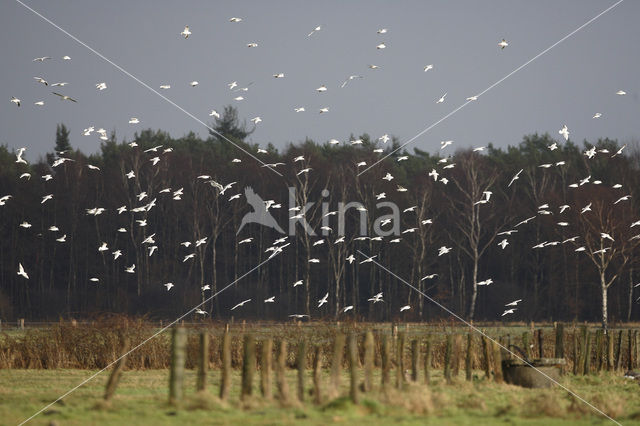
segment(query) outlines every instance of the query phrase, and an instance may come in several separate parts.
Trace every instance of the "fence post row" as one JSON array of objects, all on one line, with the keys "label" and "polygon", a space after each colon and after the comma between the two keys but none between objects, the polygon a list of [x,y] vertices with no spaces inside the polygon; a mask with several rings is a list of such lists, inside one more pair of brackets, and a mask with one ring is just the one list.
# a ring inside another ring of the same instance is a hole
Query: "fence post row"
[{"label": "fence post row", "polygon": [[[620,368],[622,362],[630,371],[638,366],[638,331],[630,329],[616,333],[599,330],[592,331],[585,325],[573,330],[573,371],[575,375],[587,375],[605,369],[609,371]],[[358,383],[360,363],[357,334],[353,330],[347,336],[340,331],[333,340],[330,377],[331,383],[330,395],[339,395],[343,359],[349,367],[350,386],[349,397],[356,404],[360,402],[360,392],[371,392],[374,387],[373,382],[376,352],[375,338],[371,330],[363,333],[362,348],[363,383]],[[446,383],[451,385],[464,355],[465,381],[473,381],[474,349],[473,332],[467,331],[465,345],[461,334],[449,331],[444,337],[443,375]],[[396,369],[396,387],[401,390],[407,381],[404,359],[406,331],[399,331],[394,346],[391,335],[380,335],[381,387],[383,391],[389,391],[391,367]],[[187,341],[186,328],[179,326],[172,329],[169,386],[169,403],[178,406],[183,399]],[[424,385],[430,385],[434,338],[428,335],[426,340],[416,338],[410,339],[411,361],[410,379],[412,383],[418,382],[421,360],[424,370]],[[504,381],[501,362],[503,355],[509,357],[507,352],[503,353],[497,341],[483,334],[477,347],[482,352],[484,364],[485,379],[500,383]],[[240,396],[243,401],[252,396],[256,364],[256,338],[251,332],[243,336],[241,392]],[[275,367],[278,400],[284,404],[290,402],[287,378],[288,345],[286,339],[279,339]],[[271,376],[274,344],[272,339],[266,338],[260,344],[260,391],[265,399],[272,399]],[[223,401],[229,398],[232,369],[231,335],[228,329],[222,335],[220,348],[221,366],[220,397]],[[196,391],[205,391],[209,362],[210,332],[201,331],[197,356]],[[295,354],[297,377],[297,401],[305,401],[305,383],[309,346],[304,337],[299,340]],[[121,333],[121,357],[114,367],[105,389],[104,400],[109,401],[113,396],[126,361],[126,354],[131,344],[129,337]],[[320,404],[325,396],[322,390],[322,347],[316,344],[311,347],[313,378],[313,403]],[[522,340],[525,353],[537,352],[538,357],[545,358],[544,330],[534,330],[533,337],[537,347],[533,350],[530,331],[522,332]],[[563,324],[554,324],[554,356],[559,357],[565,353]],[[509,345],[510,335],[499,336],[501,344]],[[392,348],[395,349],[395,366],[393,365]],[[425,348],[423,360],[422,349],[423,343]]]}]

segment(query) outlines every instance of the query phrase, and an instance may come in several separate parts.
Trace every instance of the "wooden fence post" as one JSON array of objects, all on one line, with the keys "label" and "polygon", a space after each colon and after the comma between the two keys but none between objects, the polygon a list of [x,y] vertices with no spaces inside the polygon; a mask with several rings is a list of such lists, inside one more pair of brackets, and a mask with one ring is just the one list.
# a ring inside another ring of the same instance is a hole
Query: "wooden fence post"
[{"label": "wooden fence post", "polygon": [[538,348],[539,358],[544,358],[544,338],[543,329],[541,328],[539,329],[538,330]]},{"label": "wooden fence post", "polygon": [[286,370],[287,348],[287,342],[282,338],[279,343],[278,352],[277,362],[276,367],[276,379],[278,391],[278,397],[281,403],[284,404],[288,403],[289,399],[288,385],[286,379]]},{"label": "wooden fence post", "polygon": [[241,399],[244,399],[252,395],[253,387],[253,379],[255,371],[256,358],[255,353],[255,340],[253,335],[251,333],[244,335],[243,348],[242,382],[241,391]]},{"label": "wooden fence post", "polygon": [[494,374],[494,380],[498,383],[503,383],[503,378],[501,358],[501,349],[498,344],[494,340],[493,345],[493,352],[494,368],[493,366]]},{"label": "wooden fence post", "polygon": [[420,353],[419,343],[417,339],[413,339],[411,342],[412,360],[411,380],[416,383],[418,379],[418,373],[419,375],[418,369]]},{"label": "wooden fence post", "polygon": [[633,334],[630,328],[628,331],[627,329],[627,370],[633,370]]},{"label": "wooden fence post", "polygon": [[427,337],[425,357],[424,360],[424,374],[425,384],[428,385],[430,384],[430,373],[432,353],[432,343],[430,337]]},{"label": "wooden fence post", "polygon": [[562,323],[558,323],[556,328],[555,341],[555,358],[564,358],[564,326]]},{"label": "wooden fence post", "polygon": [[579,358],[578,371],[579,374],[584,375],[588,373],[585,370],[585,365],[587,354],[588,331],[586,325],[581,328],[581,350]]},{"label": "wooden fence post", "polygon": [[578,331],[574,326],[573,341],[573,357],[574,361],[573,366],[573,374],[577,376],[580,372],[580,361],[579,340]]},{"label": "wooden fence post", "polygon": [[530,336],[528,331],[524,331],[522,335],[522,342],[523,348],[522,348],[525,353],[527,360],[531,360],[532,357],[532,353],[530,343]]},{"label": "wooden fence post", "polygon": [[372,389],[372,385],[374,365],[374,338],[373,334],[370,330],[365,333],[364,348],[364,391],[369,393]]},{"label": "wooden fence post", "polygon": [[467,332],[467,351],[465,359],[465,369],[466,377],[465,377],[467,381],[471,381],[472,379],[472,341],[473,341],[471,332]]},{"label": "wooden fence post", "polygon": [[485,378],[490,380],[492,371],[491,367],[492,363],[491,358],[491,352],[489,348],[489,344],[488,339],[483,331],[481,340],[482,342],[483,353],[485,362]]},{"label": "wooden fence post", "polygon": [[595,333],[595,367],[597,372],[600,372],[602,370],[603,362],[603,329],[597,329]]},{"label": "wooden fence post", "polygon": [[591,353],[592,349],[592,345],[591,343],[592,339],[592,335],[593,333],[589,331],[587,334],[586,339],[584,365],[583,375],[589,375],[590,373]]},{"label": "wooden fence post", "polygon": [[462,336],[458,334],[454,334],[452,357],[453,376],[457,377],[459,374],[461,357],[462,347],[462,341],[461,343]]},{"label": "wooden fence post", "polygon": [[315,351],[313,365],[313,372],[314,394],[314,402],[317,404],[321,404],[322,400],[321,379],[321,348],[318,344],[315,348]]},{"label": "wooden fence post", "polygon": [[209,362],[209,335],[207,331],[202,331],[200,334],[200,348],[198,359],[197,381],[196,386],[196,391],[204,391],[206,387],[206,378]]},{"label": "wooden fence post", "polygon": [[332,358],[331,371],[331,380],[332,386],[335,392],[339,394],[341,372],[342,364],[345,342],[345,337],[343,333],[339,332],[336,336],[334,341]]},{"label": "wooden fence post", "polygon": [[399,332],[398,335],[396,350],[396,388],[401,389],[403,384],[405,380],[404,373],[404,354],[405,336],[405,332]]},{"label": "wooden fence post", "polygon": [[304,338],[298,343],[298,348],[296,364],[297,368],[297,396],[299,401],[302,402],[304,401],[304,392],[305,382],[304,384],[305,374],[306,360],[307,344]]},{"label": "wooden fence post", "polygon": [[261,392],[263,397],[267,399],[272,399],[271,378],[272,354],[273,346],[273,341],[270,337],[262,341],[261,366]]},{"label": "wooden fence post", "polygon": [[635,364],[633,368],[638,368],[638,367],[640,363],[640,358],[639,353],[640,349],[638,346],[638,330],[633,331],[633,346],[634,350],[633,352],[634,356]]},{"label": "wooden fence post", "polygon": [[104,401],[110,401],[115,391],[121,377],[122,371],[125,365],[128,351],[130,346],[130,338],[122,333],[121,338],[122,343],[121,354],[116,362],[110,375],[106,387],[104,397]]},{"label": "wooden fence post", "polygon": [[229,332],[227,328],[223,335],[221,349],[221,360],[222,364],[221,369],[220,394],[219,393],[220,399],[225,400],[228,398],[231,382],[231,337]]},{"label": "wooden fence post", "polygon": [[444,377],[447,383],[447,384],[451,384],[451,364],[453,340],[453,335],[449,333],[446,337],[446,345],[444,363]]},{"label": "wooden fence post", "polygon": [[614,368],[615,363],[614,350],[614,339],[615,341],[614,334],[609,329],[606,334],[607,346],[607,359],[606,370],[611,372]]},{"label": "wooden fence post", "polygon": [[384,391],[388,390],[388,388],[390,381],[390,351],[389,336],[383,334],[382,338],[381,355],[381,384]]},{"label": "wooden fence post", "polygon": [[358,359],[357,343],[355,333],[349,334],[347,350],[348,348],[348,353],[350,372],[350,397],[353,403],[358,404],[359,402],[358,385],[357,381]]},{"label": "wooden fence post", "polygon": [[184,371],[186,356],[186,330],[182,327],[175,327],[172,332],[172,342],[170,378],[169,391],[170,389],[169,402],[171,405],[175,405],[181,401],[183,396],[183,389]]},{"label": "wooden fence post", "polygon": [[622,346],[623,334],[623,330],[619,330],[618,335],[615,362],[615,369],[616,371],[621,369],[622,357]]}]

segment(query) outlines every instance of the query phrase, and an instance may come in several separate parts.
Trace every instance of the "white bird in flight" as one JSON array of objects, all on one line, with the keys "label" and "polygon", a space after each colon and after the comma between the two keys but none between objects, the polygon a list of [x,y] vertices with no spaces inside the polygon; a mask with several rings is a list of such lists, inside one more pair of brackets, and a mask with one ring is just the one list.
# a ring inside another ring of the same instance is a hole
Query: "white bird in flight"
[{"label": "white bird in flight", "polygon": [[378,256],[376,255],[370,257],[369,256],[368,258],[360,262],[360,264],[369,263],[373,262],[376,257]]},{"label": "white bird in flight", "polygon": [[565,138],[565,141],[568,141],[569,135],[570,133],[567,127],[567,125],[563,125],[562,129],[561,129],[557,132]]},{"label": "white bird in flight", "polygon": [[190,30],[188,24],[180,34],[181,35],[186,39],[193,33]]},{"label": "white bird in flight", "polygon": [[376,303],[381,302],[383,302],[383,293],[381,292],[379,292],[372,297],[368,299],[368,301]]},{"label": "white bird in flight", "polygon": [[452,140],[449,140],[445,141],[441,141],[440,143],[441,147],[440,148],[441,150],[448,146],[452,144],[453,142]]},{"label": "white bird in flight", "polygon": [[441,246],[438,250],[438,256],[440,256],[449,253],[451,250],[451,248],[445,246]]},{"label": "white bird in flight", "polygon": [[74,99],[66,95],[62,95],[62,94],[55,92],[51,92],[55,95],[59,96],[61,100],[67,100],[72,101],[72,102],[76,103],[78,102]]},{"label": "white bird in flight", "polygon": [[619,203],[620,202],[624,201],[628,201],[631,196],[631,194],[629,194],[619,198],[618,200],[613,203],[614,205]]},{"label": "white bird in flight", "polygon": [[511,180],[509,184],[508,185],[509,188],[513,183],[514,182],[519,179],[520,174],[522,173],[523,169],[520,169],[516,174]]},{"label": "white bird in flight", "polygon": [[311,37],[314,33],[320,31],[321,29],[321,25],[320,25],[316,27],[308,34],[307,38],[308,37]]},{"label": "white bird in flight", "polygon": [[436,102],[437,104],[439,103],[443,103],[445,99],[445,98],[447,95],[446,91]]},{"label": "white bird in flight", "polygon": [[501,49],[502,50],[509,45],[507,41],[503,38],[498,44],[498,45]]},{"label": "white bird in flight", "polygon": [[318,308],[319,308],[324,304],[328,303],[328,298],[329,294],[328,292],[322,297],[324,298],[319,299],[318,304]]},{"label": "white bird in flight", "polygon": [[18,275],[24,277],[25,279],[29,279],[29,277],[24,268],[22,264],[20,262],[19,264],[19,268],[17,274]]},{"label": "white bird in flight", "polygon": [[344,88],[347,84],[350,81],[359,78],[363,78],[362,76],[358,75],[351,75],[341,84],[341,88]]},{"label": "white bird in flight", "polygon": [[247,299],[237,304],[229,310],[235,310],[236,308],[244,306],[244,305],[252,300],[253,299]]}]

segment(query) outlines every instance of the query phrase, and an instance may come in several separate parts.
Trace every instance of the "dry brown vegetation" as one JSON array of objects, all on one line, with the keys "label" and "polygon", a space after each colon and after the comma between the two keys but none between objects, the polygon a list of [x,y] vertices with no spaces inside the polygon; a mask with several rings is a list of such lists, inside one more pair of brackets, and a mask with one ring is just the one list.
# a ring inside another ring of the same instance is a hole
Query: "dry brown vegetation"
[{"label": "dry brown vegetation", "polygon": [[[105,318],[86,324],[63,322],[48,327],[0,332],[0,368],[54,369],[59,368],[88,369],[102,369],[117,358],[121,351],[122,340],[125,335],[130,339],[132,351],[127,360],[127,369],[163,369],[169,367],[170,351],[169,332],[165,331],[150,339],[161,330],[157,323],[117,316]],[[294,367],[297,344],[303,338],[312,346],[320,345],[323,365],[329,365],[334,335],[340,331],[344,333],[355,332],[362,343],[366,329],[374,332],[375,364],[379,368],[382,334],[390,335],[395,332],[406,334],[405,369],[411,365],[410,342],[414,339],[418,339],[420,352],[424,353],[427,339],[432,343],[431,366],[435,369],[443,369],[446,344],[445,337],[448,333],[465,334],[469,332],[468,328],[436,324],[407,324],[395,329],[389,325],[361,323],[341,324],[320,322],[316,323],[274,323],[266,325],[238,324],[230,327],[232,368],[240,368],[242,361],[242,335],[249,331],[255,335],[259,348],[263,338],[284,339],[289,342],[287,364]],[[197,364],[198,344],[198,333],[206,329],[210,335],[209,355],[210,368],[217,369],[221,366],[220,351],[221,336],[226,328],[226,324],[205,323],[189,327],[186,368],[194,368]],[[498,339],[506,346],[510,336],[510,342],[522,348],[522,333],[531,329],[525,326],[485,327],[487,334]],[[580,329],[568,323],[565,327],[564,350],[568,371],[572,370],[574,361],[573,338],[574,333],[582,333]],[[472,332],[471,366],[475,370],[483,370],[485,363],[479,334]],[[544,329],[544,356],[554,357],[555,335],[552,327]],[[629,350],[626,330],[621,344],[620,369],[629,366]],[[454,351],[458,355],[454,361],[458,363],[460,372],[464,371],[466,351],[466,338],[456,340],[463,346]],[[532,358],[536,358],[539,351],[537,339],[530,336]],[[592,343],[591,368],[595,370],[598,359],[595,347]],[[307,350],[307,369],[312,365],[313,350]],[[637,362],[637,352],[639,348],[635,344],[632,348],[633,365]],[[364,355],[363,345],[358,343],[359,358],[362,365]],[[454,374],[458,371],[454,363]]]}]

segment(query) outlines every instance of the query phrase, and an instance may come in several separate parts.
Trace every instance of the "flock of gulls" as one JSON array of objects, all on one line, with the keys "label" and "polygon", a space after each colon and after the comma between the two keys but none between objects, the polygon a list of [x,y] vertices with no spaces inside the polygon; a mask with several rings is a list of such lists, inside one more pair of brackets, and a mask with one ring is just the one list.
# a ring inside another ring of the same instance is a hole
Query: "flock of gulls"
[{"label": "flock of gulls", "polygon": [[[122,215],[128,212],[134,214],[149,211],[156,206],[157,198],[151,199],[152,195],[142,192],[136,195],[138,202],[149,201],[138,206],[120,206],[114,214]],[[438,169],[434,168],[427,175],[435,181],[445,186],[449,182],[445,171],[454,167],[450,157],[445,157],[438,161]],[[70,83],[64,82],[49,83],[44,77],[34,76],[35,82],[49,88],[62,88],[50,92],[61,100],[76,103],[80,101],[58,92]],[[197,180],[216,188],[221,196],[235,188],[237,182],[222,184],[217,182],[209,175],[200,175]],[[155,166],[162,160],[162,156],[171,154],[172,149],[157,146],[145,150],[150,163]],[[57,157],[51,166],[52,172],[40,177],[47,181],[55,178],[55,169],[73,160],[64,156],[66,152],[57,152]],[[536,215],[521,221],[511,229],[497,234],[504,237],[496,244],[504,250],[509,244],[509,236],[517,231],[518,227],[534,219]],[[112,256],[114,261],[123,255],[123,251],[103,241],[97,245],[96,251]],[[275,240],[267,250],[271,257],[278,255],[289,245],[287,236]],[[304,155],[292,159],[294,164],[300,164],[297,176],[312,173],[313,169]],[[625,146],[613,154],[604,149],[591,148],[583,153],[589,160],[597,155],[609,155],[613,157],[621,154]],[[151,233],[140,242],[147,247],[149,257],[158,250],[155,233]],[[249,85],[242,87],[235,81],[226,84],[236,95],[234,101],[243,101],[242,94],[249,91]],[[164,188],[156,196],[166,196],[175,201],[181,200],[183,189]],[[95,132],[101,140],[107,140],[106,129],[89,126],[81,133],[87,137]],[[387,133],[377,139],[373,152],[379,154],[384,154],[384,145],[392,138]],[[207,242],[207,237],[194,241],[185,241],[179,244],[187,251],[192,250]],[[522,298],[505,304],[501,317],[515,313]],[[69,243],[66,234],[53,224],[47,231],[60,235],[55,240],[61,244]],[[538,243],[532,249],[570,242],[576,244],[580,237],[574,236],[564,241]],[[29,265],[24,265],[20,262],[17,266],[17,275],[28,281]],[[87,215],[99,216],[106,212],[106,208],[92,207],[85,210]],[[591,183],[597,184],[602,182],[591,180],[591,175],[569,186],[575,188]],[[300,207],[289,208],[292,219],[304,217],[304,209]],[[352,81],[365,78],[361,75],[350,75],[338,86],[343,89]],[[28,164],[23,157],[26,151],[24,146],[16,151],[16,163]],[[570,131],[566,124],[557,131],[565,142],[569,139]],[[490,204],[492,191],[484,191],[483,196],[476,204]],[[373,304],[384,302],[383,292],[379,292],[367,300]],[[238,310],[255,301],[250,298],[235,304],[230,310]],[[194,35],[188,24],[179,34],[187,40]],[[451,253],[452,247],[442,246],[437,249],[437,257]],[[549,204],[542,204],[538,210],[538,215],[551,214]],[[137,226],[147,229],[153,228],[146,219],[136,219]],[[282,206],[273,200],[266,200],[265,211]],[[182,262],[192,261],[196,256],[196,250],[183,255]],[[0,207],[11,201],[12,194],[0,195]],[[329,292],[317,301],[317,309],[328,303]],[[136,263],[124,266],[125,273],[136,274]],[[108,89],[107,82],[97,82],[94,87],[100,92]],[[540,164],[539,168],[562,167],[565,162],[561,161],[553,164]],[[319,25],[308,33],[307,37],[316,37],[323,28]],[[40,204],[45,204],[54,198],[55,194],[43,194]],[[240,199],[242,193],[226,194],[229,202]],[[500,52],[510,45],[504,38],[497,43]],[[515,185],[523,170],[521,169],[513,177],[507,186]],[[19,97],[12,97],[10,101],[19,108],[24,103]],[[44,63],[53,59],[48,56],[34,58],[34,62]],[[452,140],[439,142],[441,151],[453,144]],[[371,240],[382,241],[382,237],[356,237],[355,240]],[[493,280],[488,278],[476,284],[480,286],[493,285]],[[448,100],[446,91],[434,103],[441,104]],[[329,91],[328,87],[322,83],[316,90],[319,94]],[[586,214],[592,209],[590,204],[580,207],[581,214]],[[171,281],[163,284],[168,293],[176,286]],[[238,241],[240,245],[253,243],[253,236]],[[355,254],[349,254],[344,261],[353,264],[356,260]],[[136,117],[131,117],[127,124],[136,125],[142,121]],[[276,303],[277,296],[270,296],[261,303]],[[388,47],[385,42],[379,42],[374,49],[383,50]],[[354,310],[353,305],[341,307],[342,314]],[[362,264],[373,263],[375,255],[358,262]],[[132,169],[124,175],[128,179],[137,179]],[[403,213],[417,212],[418,206],[405,208]],[[235,24],[243,22],[243,18],[233,17],[228,21]],[[623,195],[614,204],[630,200],[630,195]],[[97,173],[101,172],[99,167],[88,163],[87,167]],[[390,172],[381,179],[390,182],[395,178]],[[437,278],[437,274],[428,274],[421,280],[432,280]],[[561,140],[546,147],[552,151],[557,149]],[[609,234],[603,231],[601,235],[603,240],[614,240]],[[278,72],[272,75],[277,79],[285,78],[285,72]],[[427,73],[434,68],[434,64],[426,64],[423,70]],[[171,84],[165,83],[158,87],[163,90],[171,90]],[[215,110],[211,110],[208,115],[220,119],[220,114]],[[258,42],[248,42],[246,48],[258,48]],[[300,319],[309,315],[291,313],[290,317]],[[387,35],[388,29],[382,28],[376,31],[378,35]],[[263,120],[258,116],[250,120],[255,126]],[[425,226],[433,223],[432,219],[423,219],[420,224]],[[18,225],[24,229],[32,226],[27,220]],[[305,112],[305,106],[298,106],[293,110],[297,113]],[[387,194],[383,192],[375,195],[377,200],[385,199]],[[571,208],[568,204],[559,207],[560,214]],[[407,228],[401,234],[414,233],[418,228]],[[348,141],[352,146],[364,143],[359,139]],[[577,244],[576,252],[584,252],[587,247]],[[400,307],[400,312],[411,310],[411,304]],[[313,247],[322,245],[326,240],[320,239],[313,243]],[[26,172],[20,175],[20,179],[30,179],[31,175]],[[291,284],[294,288],[304,284],[302,279]],[[343,243],[345,236],[334,239],[334,244]],[[318,109],[320,114],[329,112],[329,106]],[[284,163],[263,164],[273,169]],[[478,95],[466,97],[466,101],[477,101]],[[356,164],[358,169],[368,165],[364,160]],[[199,308],[194,312],[201,315],[208,315],[206,311]],[[46,101],[38,100],[33,104],[41,108]],[[100,277],[91,277],[90,281],[99,285]],[[343,143],[332,138],[328,144],[335,145]],[[267,154],[266,150],[258,148],[256,155]],[[319,258],[310,258],[308,263],[320,263]],[[409,158],[406,156],[399,156],[394,159],[399,162]],[[601,119],[602,113],[598,112],[593,115],[593,119]],[[408,190],[398,184],[396,191],[403,192]],[[189,86],[198,87],[199,81],[190,81]],[[387,242],[399,243],[402,238],[397,237]],[[476,152],[482,152],[485,146],[472,148]],[[627,95],[623,89],[615,93],[620,96]],[[137,148],[137,142],[129,142],[130,148]],[[369,64],[369,69],[376,70],[380,66]],[[567,222],[557,222],[557,226],[568,226]],[[231,163],[241,163],[242,159],[234,158]],[[615,184],[612,188],[621,189],[623,185]],[[70,56],[63,56],[62,60],[71,61]],[[203,291],[211,290],[209,285],[204,285]],[[115,232],[127,232],[123,227]],[[390,218],[381,225],[390,224]],[[638,220],[631,227],[640,225]]]}]

